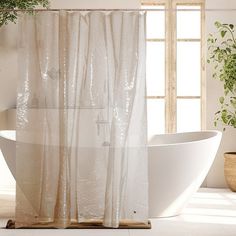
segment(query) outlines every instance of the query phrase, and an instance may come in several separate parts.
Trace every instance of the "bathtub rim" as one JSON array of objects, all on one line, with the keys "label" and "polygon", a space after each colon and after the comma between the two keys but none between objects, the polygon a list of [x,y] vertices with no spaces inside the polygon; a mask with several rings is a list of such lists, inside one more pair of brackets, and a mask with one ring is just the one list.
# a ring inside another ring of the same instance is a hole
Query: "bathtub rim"
[{"label": "bathtub rim", "polygon": [[182,142],[167,143],[157,144],[159,143],[153,144],[149,144],[149,140],[148,142],[148,146],[149,148],[156,147],[174,146],[178,145],[195,144],[205,141],[207,141],[214,138],[219,137],[221,141],[222,133],[222,132],[218,130],[202,130],[204,131],[200,131],[182,132],[178,133],[164,134],[155,134],[149,137],[149,139],[150,139],[156,136],[163,136],[174,135],[172,136],[184,134],[208,133],[212,133],[213,135],[209,137],[205,138],[202,138],[198,140]]},{"label": "bathtub rim", "polygon": [[[167,143],[166,145],[165,143],[159,144],[150,144],[148,140],[147,143],[147,147],[149,148],[153,147],[168,146],[182,145],[186,144],[197,143],[204,141],[210,140],[210,139],[218,137],[222,138],[222,132],[218,130],[205,130],[201,131],[183,132],[178,133],[164,134],[155,134],[149,137],[149,139],[151,139],[156,136],[166,136],[170,135],[174,136],[186,134],[194,134],[199,133],[197,134],[204,133],[212,133],[212,136],[204,138],[204,137],[198,140],[182,142]],[[0,137],[4,138],[4,139],[16,142],[16,134],[16,130],[12,129],[3,129],[5,130],[0,130]],[[9,131],[15,133],[15,138],[9,137],[8,135],[4,135],[4,132],[9,132]]]}]

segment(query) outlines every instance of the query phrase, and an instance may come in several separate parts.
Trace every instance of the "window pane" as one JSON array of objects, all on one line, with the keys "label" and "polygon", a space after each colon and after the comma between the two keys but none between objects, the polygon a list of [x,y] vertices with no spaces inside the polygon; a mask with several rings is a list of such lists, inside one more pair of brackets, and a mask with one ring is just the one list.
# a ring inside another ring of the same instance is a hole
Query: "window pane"
[{"label": "window pane", "polygon": [[165,43],[163,42],[147,42],[147,51],[146,70],[147,90],[147,95],[150,96],[164,96],[165,92]]},{"label": "window pane", "polygon": [[202,130],[201,129],[201,106],[200,99],[177,99],[177,132],[196,131]]},{"label": "window pane", "polygon": [[177,11],[177,38],[190,38],[199,39],[201,36],[201,17],[200,6],[179,6],[178,5],[177,10],[182,9],[199,9],[199,11]]},{"label": "window pane", "polygon": [[[147,13],[146,21],[147,25],[146,30],[147,38],[150,39],[154,39],[152,38],[159,39],[164,39],[165,37],[165,11],[150,11],[148,12]],[[160,9],[164,10],[165,9],[164,6],[144,6],[141,8],[156,9]]]},{"label": "window pane", "polygon": [[164,99],[148,99],[147,101],[147,105],[148,123],[148,135],[149,137],[156,134],[161,134],[165,133],[165,103]]},{"label": "window pane", "polygon": [[165,104],[164,99],[147,99],[147,110],[148,118],[147,116],[148,122],[148,135],[149,137],[156,134],[160,134],[165,132]]},{"label": "window pane", "polygon": [[180,96],[200,96],[201,81],[201,77],[200,73],[201,69],[201,51],[200,42],[178,42],[177,45],[177,95]]}]

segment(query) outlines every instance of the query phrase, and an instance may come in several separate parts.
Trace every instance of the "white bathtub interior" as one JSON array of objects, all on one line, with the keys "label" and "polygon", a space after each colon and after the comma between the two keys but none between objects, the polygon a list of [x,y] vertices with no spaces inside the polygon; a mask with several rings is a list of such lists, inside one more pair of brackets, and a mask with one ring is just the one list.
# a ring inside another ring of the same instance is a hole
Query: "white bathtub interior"
[{"label": "white bathtub interior", "polygon": [[148,141],[149,146],[155,145],[156,146],[160,145],[179,144],[189,142],[187,143],[204,140],[212,137],[215,136],[215,133],[210,131],[205,131],[203,132],[190,132],[178,133],[178,135],[174,134],[168,134],[168,137],[166,134],[154,135],[151,136]]}]

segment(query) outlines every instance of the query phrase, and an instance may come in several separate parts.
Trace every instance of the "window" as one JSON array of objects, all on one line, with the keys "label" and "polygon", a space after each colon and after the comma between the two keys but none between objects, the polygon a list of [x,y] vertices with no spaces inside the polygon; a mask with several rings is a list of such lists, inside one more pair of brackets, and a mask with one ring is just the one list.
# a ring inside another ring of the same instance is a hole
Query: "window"
[{"label": "window", "polygon": [[148,116],[148,130],[149,136],[159,133],[169,133],[201,130],[205,128],[205,57],[203,48],[204,32],[204,0],[144,0],[142,4],[142,9],[155,9],[155,11],[147,11],[147,100]]}]

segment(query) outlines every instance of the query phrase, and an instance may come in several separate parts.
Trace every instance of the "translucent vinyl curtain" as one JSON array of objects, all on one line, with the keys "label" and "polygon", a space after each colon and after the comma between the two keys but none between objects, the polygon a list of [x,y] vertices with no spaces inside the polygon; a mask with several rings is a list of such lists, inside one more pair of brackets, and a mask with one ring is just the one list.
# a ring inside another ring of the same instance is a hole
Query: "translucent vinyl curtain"
[{"label": "translucent vinyl curtain", "polygon": [[69,11],[49,12],[39,12],[34,15],[22,14],[20,18],[19,35],[19,75],[17,109],[17,151],[16,176],[17,184],[16,227],[25,227],[45,225],[61,228],[67,228],[70,224],[96,220],[101,221],[105,227],[118,227],[121,220],[128,220],[147,223],[148,214],[148,194],[146,132],[145,69],[145,14],[141,12],[73,12]]}]

